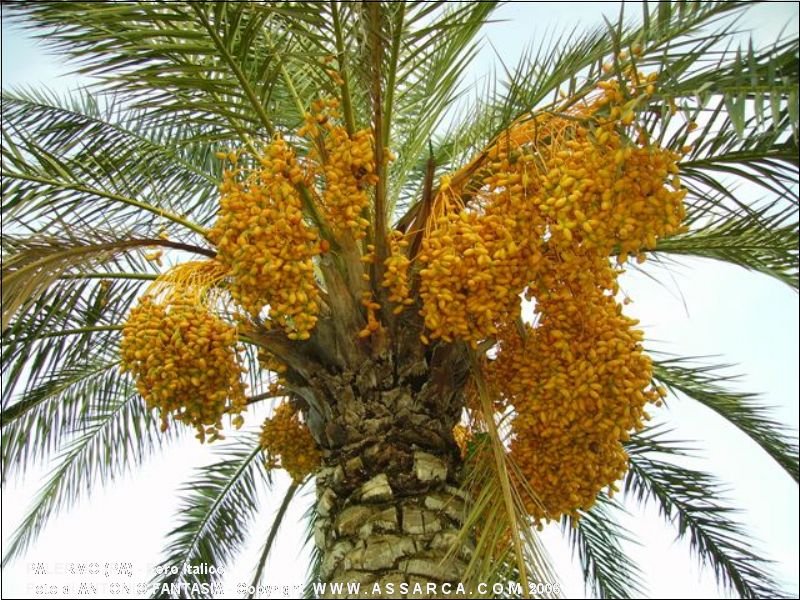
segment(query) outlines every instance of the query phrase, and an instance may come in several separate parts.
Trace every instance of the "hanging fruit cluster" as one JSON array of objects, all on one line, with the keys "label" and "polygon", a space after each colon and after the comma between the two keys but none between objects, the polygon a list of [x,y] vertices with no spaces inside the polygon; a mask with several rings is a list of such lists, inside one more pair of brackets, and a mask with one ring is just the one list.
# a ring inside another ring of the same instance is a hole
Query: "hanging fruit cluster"
[{"label": "hanging fruit cluster", "polygon": [[473,431],[466,425],[459,423],[454,426],[452,431],[455,442],[459,450],[462,459],[466,457],[469,449],[469,445],[473,439]]},{"label": "hanging fruit cluster", "polygon": [[[626,470],[628,460],[621,443],[629,438],[629,431],[640,429],[647,418],[645,404],[660,401],[661,391],[651,387],[651,360],[642,353],[642,331],[634,329],[637,322],[622,314],[622,308],[605,285],[615,285],[613,270],[607,260],[592,267],[602,269],[593,287],[590,275],[585,272],[578,276],[569,262],[554,261],[546,270],[552,271],[537,290],[538,326],[526,325],[522,336],[515,326],[506,327],[498,337],[500,347],[495,360],[486,368],[488,377],[497,392],[515,411],[511,453],[540,501],[527,507],[536,519],[556,519],[562,514],[574,514],[577,508],[590,508],[599,490],[619,479]],[[543,292],[548,283],[556,285]]]},{"label": "hanging fruit cluster", "polygon": [[160,304],[145,295],[132,310],[124,327],[120,349],[122,371],[131,372],[136,381],[137,388],[149,408],[159,408],[163,431],[167,428],[170,417],[197,429],[199,441],[222,439],[222,419],[225,414],[234,415],[233,424],[237,429],[244,421],[240,414],[246,406],[244,386],[239,379],[243,370],[239,362],[236,329],[210,313],[204,306],[193,303]]},{"label": "hanging fruit cluster", "polygon": [[364,217],[369,205],[368,187],[376,185],[377,179],[373,147],[374,138],[370,129],[362,129],[350,135],[344,126],[339,123],[338,100],[332,98],[318,100],[312,103],[310,113],[306,114],[306,123],[297,133],[302,136],[306,136],[312,143],[308,158],[316,171],[324,175],[324,189],[321,194],[323,211],[328,221],[341,232],[352,234],[357,240],[365,237],[369,221]]},{"label": "hanging fruit cluster", "polygon": [[515,221],[502,215],[463,210],[440,217],[437,226],[423,242],[419,258],[425,267],[420,270],[420,296],[423,302],[422,314],[430,339],[442,338],[446,343],[458,338],[468,341],[475,347],[480,340],[497,333],[497,322],[506,322],[519,316],[520,306],[519,293],[524,289],[532,269],[540,257],[535,243],[531,243],[530,232],[520,236],[522,220]]},{"label": "hanging fruit cluster", "polygon": [[542,254],[557,250],[605,256],[617,251],[622,263],[628,254],[654,248],[658,238],[679,232],[685,214],[677,167],[678,155],[647,143],[646,136],[633,143],[627,134],[636,102],[654,85],[633,83],[623,93],[618,85],[605,84],[591,100],[571,110],[570,114],[542,114],[514,123],[479,159],[451,177],[442,178],[434,208],[437,216],[423,242],[419,258],[423,266],[420,272],[422,312],[430,338],[461,339],[474,344],[496,333],[498,323],[505,323],[519,316],[519,296],[536,275]]},{"label": "hanging fruit cluster", "polygon": [[268,391],[272,394],[277,394],[282,387],[286,384],[285,374],[288,369],[287,365],[278,359],[274,354],[263,348],[259,348],[257,355],[257,359],[260,367],[272,375],[274,378],[269,385]]},{"label": "hanging fruit cluster", "polygon": [[[442,181],[433,210],[436,216],[420,250],[422,311],[430,338],[461,339],[474,345],[487,338],[497,340],[498,352],[484,368],[493,392],[514,415],[510,451],[536,498],[527,508],[536,521],[552,519],[590,507],[601,489],[612,485],[626,472],[627,460],[622,443],[647,420],[645,405],[659,402],[663,391],[651,387],[652,367],[641,346],[642,334],[616,301],[618,269],[609,260],[615,254],[619,264],[654,247],[659,239],[682,231],[684,193],[677,178],[679,155],[652,144],[635,122],[635,107],[655,90],[655,79],[627,68],[620,81],[604,82],[588,99],[565,114],[543,114],[516,122],[475,162]],[[536,326],[520,324],[520,295],[536,302]]]},{"label": "hanging fruit cluster", "polygon": [[288,402],[283,402],[275,410],[273,416],[265,420],[262,429],[260,439],[261,446],[267,456],[267,464],[269,468],[284,468],[296,483],[303,481],[306,476],[317,469],[321,461],[321,455],[306,425],[300,421],[296,409]]},{"label": "hanging fruit cluster", "polygon": [[408,241],[404,239],[404,233],[398,230],[393,230],[389,236],[389,257],[384,260],[385,269],[382,286],[389,291],[388,301],[395,304],[393,314],[399,314],[408,306],[415,301],[410,297],[410,284],[408,278],[408,272],[410,261],[405,250],[408,245]]},{"label": "hanging fruit cluster", "polygon": [[[411,288],[408,276],[409,267],[411,262],[407,255],[406,250],[408,243],[403,232],[399,230],[392,230],[388,237],[388,245],[389,255],[384,261],[385,271],[380,285],[388,290],[389,294],[387,298],[388,302],[394,305],[392,312],[396,315],[400,314],[409,306],[413,304],[414,300],[411,296]],[[381,304],[377,302],[374,293],[370,290],[365,290],[361,296],[361,304],[366,310],[366,323],[364,327],[357,335],[361,338],[366,338],[370,336],[381,328],[377,313],[381,308]],[[362,256],[361,262],[367,265],[375,265],[378,260],[375,244],[366,244],[367,253]],[[362,276],[365,281],[370,281],[370,274],[366,271]]]},{"label": "hanging fruit cluster", "polygon": [[654,248],[658,239],[678,232],[685,213],[683,203],[684,193],[677,178],[679,155],[650,145],[637,145],[627,141],[614,121],[600,119],[594,130],[557,120],[544,126],[547,135],[564,137],[556,147],[546,147],[545,160],[546,168],[539,176],[538,202],[541,213],[547,222],[551,245],[566,248],[580,247],[587,251],[594,251],[607,256],[616,250],[624,262],[628,253]]},{"label": "hanging fruit cluster", "polygon": [[218,260],[229,268],[231,277],[230,290],[233,298],[245,309],[255,317],[268,305],[271,321],[283,327],[290,339],[308,339],[317,321],[319,294],[314,274],[313,257],[322,251],[316,230],[306,225],[302,212],[303,204],[297,186],[305,177],[290,146],[278,136],[266,148],[253,168],[237,167],[238,159],[234,154],[227,155],[234,168],[226,169],[221,187],[220,208],[217,221],[207,236],[218,248]]}]

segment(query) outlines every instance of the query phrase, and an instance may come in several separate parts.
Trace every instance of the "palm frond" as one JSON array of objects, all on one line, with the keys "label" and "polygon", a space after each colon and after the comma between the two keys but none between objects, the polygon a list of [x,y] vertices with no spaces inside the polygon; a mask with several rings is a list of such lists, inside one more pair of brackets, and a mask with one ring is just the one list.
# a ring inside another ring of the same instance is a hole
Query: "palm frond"
[{"label": "palm frond", "polygon": [[562,532],[569,539],[573,554],[577,553],[582,569],[587,594],[599,598],[630,598],[643,593],[642,575],[638,567],[624,551],[621,541],[634,542],[632,534],[621,526],[615,518],[615,513],[624,512],[624,508],[616,501],[602,493],[597,496],[596,504],[588,511],[581,511],[579,519],[566,516],[562,518]]},{"label": "palm frond", "polygon": [[192,221],[206,225],[214,215],[217,184],[221,175],[221,163],[213,155],[213,140],[203,136],[203,132],[180,121],[153,121],[146,111],[133,109],[117,96],[99,96],[84,90],[61,96],[46,90],[3,92],[2,113],[5,131],[24,131],[26,136],[37,148],[46,148],[51,156],[68,158],[72,164],[81,165],[97,185],[108,182],[103,188],[120,190],[124,181],[125,194],[132,197],[139,195],[166,211],[191,217]]},{"label": "palm frond", "polygon": [[694,358],[682,358],[654,362],[654,378],[672,392],[679,392],[701,403],[724,418],[743,432],[760,446],[797,482],[800,477],[800,471],[796,431],[792,440],[792,432],[773,418],[771,408],[760,403],[757,395],[749,393],[733,391],[724,385],[736,380],[735,376],[726,376],[718,371],[727,367],[718,365],[711,366],[698,364]]},{"label": "palm frond", "polygon": [[[278,121],[286,127],[302,121],[304,109],[315,99],[326,96],[338,97],[342,102],[342,111],[349,133],[368,124],[367,91],[353,75],[352,64],[364,39],[360,27],[361,6],[356,2],[344,3],[332,0],[327,2],[301,3],[268,2],[263,10],[269,12],[268,31],[263,34],[271,39],[265,50],[279,66],[273,79],[269,97],[271,113],[282,116]],[[339,83],[329,74],[334,70],[343,80]]]},{"label": "palm frond", "polygon": [[[495,583],[501,583],[505,592],[514,592],[506,583],[517,583],[523,592],[519,597],[525,597],[531,583],[557,581],[546,553],[523,504],[523,494],[531,493],[527,490],[517,490],[521,477],[504,448],[502,468],[507,470],[506,476],[510,479],[512,472],[515,484],[507,486],[503,483],[503,474],[499,472],[497,457],[488,434],[476,435],[467,460],[468,473],[464,486],[471,494],[471,500],[463,526],[452,552],[456,552],[464,546],[470,548],[471,554],[462,580],[468,588],[473,589],[481,582],[486,583],[490,592]],[[551,597],[546,591],[542,597]]]},{"label": "palm frond", "polygon": [[50,47],[67,55],[79,65],[78,72],[95,78],[105,90],[124,92],[138,107],[147,108],[151,117],[167,120],[178,119],[205,129],[208,135],[230,140],[272,132],[271,117],[267,115],[267,105],[277,64],[269,50],[271,41],[266,23],[270,15],[269,8],[247,3],[217,3],[185,4],[169,2],[150,4],[115,4],[84,2],[57,2],[16,5],[10,8],[12,14],[28,17],[24,24],[48,32],[41,36]]},{"label": "palm frond", "polygon": [[304,516],[305,525],[304,540],[304,546],[310,549],[310,557],[306,579],[306,583],[303,592],[303,598],[308,599],[312,599],[317,597],[315,590],[314,584],[320,581],[320,571],[322,563],[322,557],[320,548],[316,544],[315,534],[318,515],[315,502],[311,502]]},{"label": "palm frond", "polygon": [[[23,373],[31,385],[49,369],[79,365],[84,358],[88,359],[93,355],[89,350],[108,347],[100,343],[113,343],[130,306],[142,290],[142,286],[149,278],[113,278],[114,272],[109,270],[109,278],[96,278],[94,273],[84,280],[73,274],[56,279],[42,293],[25,304],[25,310],[16,311],[9,327],[3,331],[2,355],[4,381],[2,403],[5,410],[13,395],[21,392],[20,383],[24,384]],[[105,266],[124,268],[125,263],[137,264],[129,254]]]},{"label": "palm frond", "polygon": [[[725,111],[725,97],[717,96],[714,100],[715,104],[704,107],[689,104],[676,113],[662,107],[659,114],[652,113],[646,122],[651,135],[657,136],[659,145],[685,155],[679,164],[681,185],[689,192],[685,200],[689,222],[706,224],[709,217],[729,217],[740,220],[743,216],[770,217],[780,214],[797,218],[798,147],[789,127],[790,123],[785,110],[775,121],[763,123],[754,115],[748,117],[744,124],[746,134],[742,138],[737,132],[731,118]],[[769,201],[760,200],[759,195],[767,194]]]},{"label": "palm frond", "polygon": [[125,389],[130,384],[118,373],[119,365],[115,357],[106,358],[99,354],[88,358],[83,364],[60,369],[38,379],[35,385],[28,384],[28,388],[17,402],[3,410],[2,455],[3,483],[16,474],[23,474],[32,463],[45,459],[60,447],[64,438],[77,428],[90,407],[105,408],[114,403],[121,389]]},{"label": "palm frond", "polygon": [[[149,279],[127,275],[106,279],[102,270],[82,279],[78,273],[56,278],[36,297],[15,313],[8,328],[3,331],[2,354],[2,388],[3,478],[18,470],[23,472],[29,464],[59,447],[62,435],[76,428],[89,406],[102,407],[113,401],[118,391],[129,384],[119,371],[117,349],[125,316]],[[105,264],[108,269],[145,269],[137,258],[126,254]],[[10,293],[12,287],[3,279],[4,292]]]},{"label": "palm frond", "polygon": [[185,250],[207,255],[214,255],[203,248],[157,238],[142,238],[127,230],[106,231],[96,230],[86,233],[67,230],[60,235],[35,234],[26,236],[16,235],[6,235],[3,240],[2,298],[3,304],[2,330],[6,330],[14,317],[26,313],[34,302],[46,294],[66,275],[80,273],[82,269],[92,271],[113,265],[120,256],[126,253],[156,246]]},{"label": "palm frond", "polygon": [[682,448],[664,440],[662,435],[644,436],[634,435],[626,445],[629,456],[629,470],[624,481],[624,491],[640,503],[653,502],[665,521],[676,526],[679,538],[686,538],[701,564],[711,567],[720,586],[734,591],[743,598],[775,597],[781,593],[769,572],[769,563],[753,545],[752,541],[734,517],[736,511],[725,505],[723,489],[710,475],[694,469],[683,467],[653,455],[660,454],[678,456],[685,453]]},{"label": "palm frond", "polygon": [[260,585],[265,565],[271,551],[278,532],[283,522],[287,510],[296,493],[305,483],[300,484],[292,482],[289,486],[271,525],[265,542],[259,557],[251,585],[253,592],[249,593],[247,597],[252,599],[255,595],[255,591]]},{"label": "palm frond", "polygon": [[391,146],[397,150],[398,161],[394,167],[389,196],[392,202],[397,202],[406,183],[406,174],[424,160],[428,142],[446,117],[447,112],[458,96],[458,85],[464,72],[477,53],[479,42],[476,37],[481,28],[489,19],[497,4],[493,2],[481,2],[438,8],[443,11],[437,20],[428,21],[433,3],[414,3],[409,9],[403,31],[399,35],[401,52],[398,58],[393,126],[391,133]]},{"label": "palm frond", "polygon": [[479,151],[520,116],[556,103],[561,91],[576,99],[580,98],[604,78],[602,64],[612,55],[635,44],[641,45],[643,60],[650,56],[655,60],[669,64],[691,52],[697,58],[724,37],[724,33],[699,34],[700,30],[708,27],[731,13],[742,10],[743,3],[707,2],[700,4],[685,5],[660,2],[657,9],[644,5],[646,17],[639,25],[625,24],[625,14],[620,14],[617,27],[599,27],[582,33],[575,29],[546,39],[538,46],[532,46],[523,53],[516,67],[506,69],[506,80],[498,84],[491,83],[472,105],[462,109],[462,116],[455,121],[441,141],[436,155],[439,163],[450,163],[457,167],[471,154]]},{"label": "palm frond", "polygon": [[[112,400],[88,406],[78,419],[72,432],[74,436],[65,446],[56,459],[56,464],[25,518],[15,532],[9,544],[4,550],[2,562],[4,567],[12,560],[20,556],[35,540],[51,517],[72,504],[92,487],[97,480],[106,481],[130,468],[134,464],[140,462],[167,439],[159,431],[160,422],[152,415],[138,395],[131,381],[125,386],[114,389]],[[3,445],[7,441],[4,430]]]},{"label": "palm frond", "polygon": [[8,131],[3,129],[2,164],[4,178],[2,184],[2,210],[6,225],[11,231],[40,231],[52,226],[63,228],[65,224],[77,227],[90,223],[107,227],[123,227],[135,222],[141,229],[148,226],[153,230],[159,223],[163,228],[173,223],[193,233],[205,234],[203,228],[187,219],[153,203],[139,199],[141,195],[158,196],[159,190],[145,181],[144,187],[130,186],[124,173],[115,173],[111,165],[100,163],[93,155],[83,160],[66,155],[56,155],[32,139],[30,135],[19,130]]},{"label": "palm frond", "polygon": [[[184,495],[176,517],[177,526],[167,535],[169,540],[161,564],[198,566],[203,565],[227,566],[233,556],[243,545],[248,524],[257,511],[259,487],[270,480],[261,451],[257,433],[246,433],[218,450],[219,461],[197,469],[195,476],[182,487]],[[213,597],[210,586],[203,592],[202,584],[208,586],[219,581],[219,573],[191,573],[181,567],[177,573],[168,572],[155,577],[151,584],[154,590],[154,597]]]},{"label": "palm frond", "polygon": [[774,202],[759,208],[739,207],[732,209],[718,209],[724,215],[716,217],[708,210],[703,218],[705,222],[685,233],[659,241],[655,252],[677,255],[695,256],[727,262],[771,276],[794,288],[798,289],[798,235],[800,231],[796,207],[788,206],[780,210]]},{"label": "palm frond", "polygon": [[[797,144],[797,111],[790,108],[798,104],[798,38],[780,39],[770,46],[754,49],[752,42],[746,47],[708,54],[703,61],[683,61],[666,73],[665,84],[659,89],[656,101],[690,98],[701,105],[714,96],[721,96],[739,139],[744,139],[747,109],[754,109],[757,125],[781,121],[788,111],[790,119],[788,130],[794,133],[794,143]],[[765,103],[771,112],[766,112]]]},{"label": "palm frond", "polygon": [[681,177],[688,189],[696,194],[708,189],[729,197],[733,195],[729,190],[731,181],[742,181],[761,188],[766,192],[780,196],[791,197],[797,180],[798,166],[798,145],[789,128],[790,122],[785,111],[765,127],[754,114],[743,123],[746,133],[744,137],[738,135],[730,116],[722,116],[724,98],[716,98],[717,107],[707,107],[700,112],[696,109],[686,109],[685,113],[706,119],[706,125],[694,135],[689,131],[692,120],[685,120],[664,144],[677,152],[685,145],[691,145],[691,150],[680,162]]},{"label": "palm frond", "polygon": [[[529,517],[525,504],[528,499],[535,500],[535,495],[525,483],[525,479],[508,452],[504,437],[510,434],[509,427],[500,428],[495,421],[494,403],[477,362],[473,360],[471,368],[480,399],[481,421],[487,431],[476,435],[466,461],[468,472],[463,486],[471,495],[472,503],[469,507],[457,541],[451,552],[456,553],[465,545],[474,546],[462,579],[469,588],[485,581],[491,590],[493,583],[514,582],[519,584],[523,594],[527,594],[531,583],[556,581],[547,555]],[[544,598],[555,592],[544,590]]]}]

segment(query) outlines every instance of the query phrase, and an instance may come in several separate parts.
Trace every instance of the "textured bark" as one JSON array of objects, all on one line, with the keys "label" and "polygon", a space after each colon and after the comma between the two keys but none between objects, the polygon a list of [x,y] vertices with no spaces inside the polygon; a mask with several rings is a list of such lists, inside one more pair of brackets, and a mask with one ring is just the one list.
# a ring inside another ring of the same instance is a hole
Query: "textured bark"
[{"label": "textured bark", "polygon": [[451,433],[463,406],[460,381],[464,374],[449,373],[443,378],[428,368],[425,359],[398,370],[390,359],[378,358],[365,362],[358,371],[318,375],[314,388],[315,402],[325,405],[325,426],[316,432],[320,444],[325,447],[325,465],[317,476],[317,518],[315,540],[322,557],[320,580],[324,582],[361,582],[363,594],[370,595],[376,582],[384,592],[388,583],[394,584],[395,593],[383,597],[399,597],[400,585],[458,583],[472,551],[468,542],[453,556],[448,556],[463,522],[468,500],[459,488],[461,459]]}]

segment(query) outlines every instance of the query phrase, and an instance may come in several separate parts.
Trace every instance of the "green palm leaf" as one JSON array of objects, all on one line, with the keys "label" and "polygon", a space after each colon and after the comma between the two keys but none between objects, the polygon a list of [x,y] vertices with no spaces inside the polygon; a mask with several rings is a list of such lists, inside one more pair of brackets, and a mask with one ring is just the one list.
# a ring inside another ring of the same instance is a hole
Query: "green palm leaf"
[{"label": "green palm leaf", "polygon": [[57,26],[53,34],[45,37],[52,47],[68,52],[79,64],[79,72],[98,79],[105,88],[125,93],[157,120],[176,119],[202,127],[218,138],[235,139],[248,132],[271,127],[261,103],[266,99],[274,66],[270,54],[254,50],[268,47],[267,31],[263,26],[269,11],[256,9],[249,5],[214,4],[190,5],[162,2],[146,7],[135,4],[112,4],[83,2],[57,4],[18,5],[11,9],[41,26]]},{"label": "green palm leaf", "polygon": [[15,236],[8,235],[3,239],[4,261],[2,274],[3,284],[3,314],[2,329],[6,329],[14,315],[28,311],[34,302],[53,288],[55,283],[66,275],[103,268],[122,254],[155,246],[178,249],[213,256],[211,252],[191,245],[172,242],[158,238],[140,238],[130,231],[105,232],[94,229],[88,237],[68,230],[63,237],[41,235]]},{"label": "green palm leaf", "polygon": [[582,568],[587,593],[597,598],[630,598],[643,592],[642,574],[636,564],[626,555],[621,542],[633,542],[632,533],[622,527],[615,518],[615,514],[625,510],[619,503],[602,494],[597,497],[597,502],[590,510],[581,512],[579,520],[569,517],[562,518],[562,532],[569,539],[573,554],[577,554]]},{"label": "green palm leaf", "polygon": [[684,234],[660,241],[655,253],[704,257],[727,262],[771,276],[794,288],[798,289],[798,236],[800,228],[797,218],[798,213],[796,207],[788,206],[780,210],[774,203],[759,209],[744,207],[725,211],[724,216],[714,217],[708,211],[704,217],[704,223]]},{"label": "green palm leaf", "polygon": [[[271,525],[257,564],[251,585],[254,590],[257,589],[261,582],[267,560],[272,550],[278,532],[283,522],[286,512],[296,493],[306,483],[300,484],[294,483],[290,484]],[[254,594],[250,593],[247,598],[253,598]]]},{"label": "green palm leaf", "polygon": [[185,494],[176,520],[178,524],[170,533],[161,564],[182,566],[176,575],[170,572],[156,577],[151,583],[154,588],[154,597],[211,597],[209,587],[204,594],[199,587],[193,591],[192,586],[217,582],[220,576],[216,574],[187,572],[182,568],[183,564],[226,566],[235,552],[239,550],[246,539],[245,532],[258,507],[258,494],[260,486],[271,481],[266,470],[257,435],[243,434],[236,440],[225,445],[218,451],[219,461],[198,469],[195,477],[182,488]]},{"label": "green palm leaf", "polygon": [[[479,94],[473,106],[463,109],[462,117],[451,126],[437,155],[439,162],[463,162],[465,156],[478,151],[519,117],[533,110],[545,108],[558,100],[558,91],[562,90],[578,97],[592,89],[598,80],[604,78],[601,67],[611,54],[637,43],[641,45],[644,57],[652,56],[654,61],[671,62],[685,56],[687,45],[697,57],[724,37],[724,33],[698,34],[701,28],[710,26],[734,11],[741,10],[742,6],[723,2],[708,2],[688,5],[679,10],[661,2],[657,12],[664,13],[657,19],[644,19],[640,25],[626,25],[624,12],[619,19],[619,28],[599,27],[587,32],[572,30],[551,37],[525,51],[516,66],[506,71],[506,80],[489,87],[486,93]],[[645,14],[655,12],[652,7],[644,6]]]},{"label": "green palm leaf", "polygon": [[[11,560],[21,555],[35,540],[51,517],[72,504],[91,488],[97,478],[107,481],[140,462],[167,439],[159,434],[159,421],[146,408],[132,383],[128,384],[113,391],[113,399],[97,406],[88,406],[75,425],[72,439],[64,444],[62,452],[56,457],[56,465],[41,489],[28,513],[13,535],[9,544],[4,550],[2,563],[5,567]],[[5,431],[3,438],[5,446]]]},{"label": "green palm leaf", "polygon": [[790,430],[773,417],[771,408],[760,403],[757,395],[730,390],[725,384],[732,382],[737,377],[724,375],[718,372],[726,367],[717,365],[710,366],[697,364],[693,358],[681,358],[656,362],[654,368],[654,378],[673,392],[679,392],[701,403],[720,415],[747,435],[760,446],[797,482],[800,477],[798,466],[798,445],[796,439],[792,439]]},{"label": "green palm leaf", "polygon": [[651,502],[657,506],[662,517],[677,528],[679,537],[686,538],[701,564],[710,566],[719,584],[726,589],[733,590],[743,598],[774,597],[779,591],[769,572],[769,564],[755,548],[740,524],[734,520],[735,510],[725,504],[723,490],[717,481],[708,474],[657,457],[658,455],[678,457],[687,453],[681,445],[663,438],[663,433],[655,432],[648,435],[634,435],[626,447],[629,454],[629,470],[624,481],[624,490],[640,503]]},{"label": "green palm leaf", "polygon": [[[49,154],[82,166],[84,173],[90,173],[96,186],[106,182],[109,188],[117,181],[124,182],[124,192],[131,196],[140,195],[168,212],[192,217],[195,222],[206,223],[213,217],[212,207],[221,171],[220,163],[212,154],[214,138],[182,122],[154,122],[146,111],[133,109],[115,96],[99,96],[84,90],[61,97],[43,90],[11,93],[3,93],[2,115],[6,132],[23,131],[36,148],[46,148]],[[25,144],[20,142],[21,152],[25,156]]]},{"label": "green palm leaf", "polygon": [[396,176],[392,178],[391,198],[398,199],[406,182],[406,174],[417,165],[427,148],[428,141],[436,130],[440,128],[447,112],[458,96],[458,85],[464,72],[475,56],[478,48],[477,34],[490,17],[497,3],[493,2],[465,3],[455,8],[448,7],[439,18],[432,23],[423,22],[431,8],[420,2],[410,9],[418,12],[407,16],[404,31],[394,33],[402,53],[397,57],[396,86],[393,95],[397,100],[393,109],[395,115],[391,132],[392,147],[397,148],[398,162],[393,168]]}]

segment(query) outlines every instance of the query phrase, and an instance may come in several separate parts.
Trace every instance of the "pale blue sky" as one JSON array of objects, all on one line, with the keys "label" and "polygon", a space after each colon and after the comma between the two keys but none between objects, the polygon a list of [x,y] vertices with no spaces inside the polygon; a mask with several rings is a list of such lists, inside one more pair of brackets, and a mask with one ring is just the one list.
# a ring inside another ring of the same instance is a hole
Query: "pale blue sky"
[{"label": "pale blue sky", "polygon": [[[745,374],[737,387],[762,393],[767,402],[776,407],[776,416],[796,432],[798,425],[798,296],[784,285],[734,267],[695,260],[675,271],[673,279],[664,277],[664,288],[634,273],[623,280],[624,289],[635,300],[628,312],[641,319],[653,349],[684,355],[718,355],[717,361],[737,364],[731,371]],[[39,580],[27,570],[30,562],[134,561],[137,580],[148,581],[177,504],[171,499],[192,468],[212,460],[207,447],[198,447],[190,435],[185,442],[146,464],[53,522],[28,555],[3,571],[2,597],[22,597],[31,583],[57,583],[77,580],[63,575]],[[758,447],[711,412],[688,400],[670,400],[668,409],[656,411],[655,419],[671,424],[677,438],[697,440],[703,457],[693,463],[713,472],[730,484],[730,499],[744,511],[741,516],[770,558],[776,560],[776,571],[788,592],[798,595],[798,488]],[[617,3],[513,3],[501,8],[486,31],[488,40],[466,81],[480,81],[498,55],[512,65],[524,45],[555,30],[602,23],[603,12],[613,19],[619,11]],[[630,549],[643,568],[651,597],[719,597],[708,569],[700,573],[684,542],[674,542],[675,534],[651,509],[644,513],[631,504],[632,515],[625,524],[642,540],[642,546]],[[3,20],[2,67],[3,87],[44,84],[61,91],[76,85],[59,59],[44,54],[38,46]],[[298,584],[304,580],[306,561],[300,549],[302,506],[300,502],[290,514],[268,567],[269,584]],[[771,41],[784,26],[797,31],[797,3],[770,3],[753,8],[741,24],[752,29],[757,44]],[[282,474],[263,507],[261,520],[253,525],[253,539],[225,583],[232,593],[239,581],[249,581],[256,554],[288,480]],[[8,539],[50,467],[45,465],[3,490],[3,541]],[[583,594],[581,576],[556,531],[551,528],[544,534],[570,598]],[[250,417],[247,423],[256,425],[260,420]]]}]

